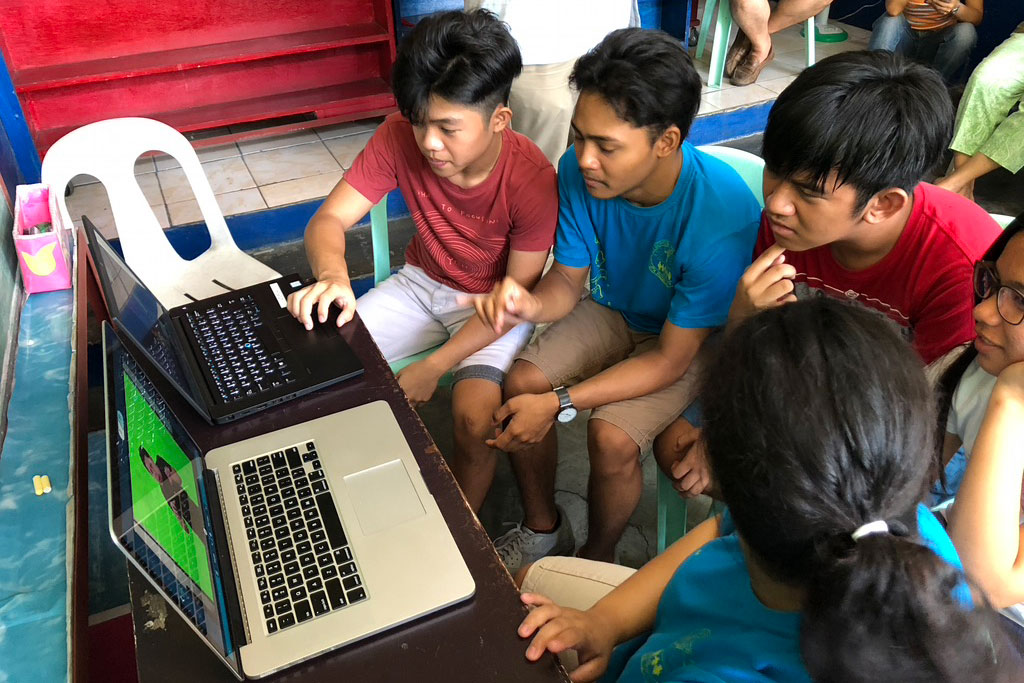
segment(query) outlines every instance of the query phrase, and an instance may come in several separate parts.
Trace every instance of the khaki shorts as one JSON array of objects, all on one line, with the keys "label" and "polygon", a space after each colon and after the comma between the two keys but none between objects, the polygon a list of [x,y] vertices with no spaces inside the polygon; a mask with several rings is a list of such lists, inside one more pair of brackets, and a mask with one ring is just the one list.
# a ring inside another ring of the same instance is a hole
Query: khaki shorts
[{"label": "khaki shorts", "polygon": [[[625,359],[656,348],[659,335],[630,329],[621,313],[595,302],[589,297],[578,303],[568,316],[554,323],[517,357],[538,367],[553,387],[573,385],[591,377]],[[706,343],[684,375],[670,386],[650,394],[599,406],[592,411],[591,418],[607,421],[628,433],[643,454],[650,448],[655,438],[691,404],[697,392],[697,378]]]},{"label": "khaki shorts", "polygon": [[[636,570],[628,567],[574,557],[548,556],[539,560],[531,566],[523,580],[521,591],[544,595],[560,606],[584,611],[588,609],[632,575]],[[571,671],[578,667],[578,658],[575,650],[565,650],[557,656],[567,670]]]}]

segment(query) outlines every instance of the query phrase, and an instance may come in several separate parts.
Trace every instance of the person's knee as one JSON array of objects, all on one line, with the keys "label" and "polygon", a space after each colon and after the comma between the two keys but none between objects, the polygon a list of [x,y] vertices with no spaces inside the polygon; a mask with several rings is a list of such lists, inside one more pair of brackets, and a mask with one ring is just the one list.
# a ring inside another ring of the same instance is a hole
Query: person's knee
[{"label": "person's knee", "polygon": [[457,439],[467,439],[473,441],[480,441],[493,436],[493,416],[494,410],[498,406],[493,406],[488,402],[484,402],[474,405],[464,405],[453,408],[454,431]]},{"label": "person's knee", "polygon": [[530,393],[543,393],[553,388],[550,382],[535,364],[522,360],[517,360],[507,374],[503,386],[503,395],[506,400],[514,396]]},{"label": "person's knee", "polygon": [[957,50],[966,53],[973,49],[977,41],[977,31],[974,25],[967,22],[960,22],[953,27],[951,40],[954,44]]},{"label": "person's knee", "polygon": [[901,16],[891,16],[883,13],[873,24],[870,38],[869,49],[874,50],[884,50],[895,51],[899,45],[901,37],[905,29],[905,19]]},{"label": "person's knee", "polygon": [[639,448],[634,439],[619,427],[601,419],[593,419],[588,422],[588,441],[592,472],[604,475],[613,475],[631,471],[638,466]]}]

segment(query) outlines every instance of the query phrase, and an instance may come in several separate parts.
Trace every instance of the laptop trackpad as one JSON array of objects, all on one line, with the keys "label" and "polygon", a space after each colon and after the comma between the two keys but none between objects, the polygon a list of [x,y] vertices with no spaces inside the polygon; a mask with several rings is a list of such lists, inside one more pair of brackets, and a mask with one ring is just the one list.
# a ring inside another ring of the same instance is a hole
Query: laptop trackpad
[{"label": "laptop trackpad", "polygon": [[404,465],[401,460],[395,460],[344,477],[345,482],[363,534],[369,536],[415,518],[425,515],[425,511],[414,488]]}]

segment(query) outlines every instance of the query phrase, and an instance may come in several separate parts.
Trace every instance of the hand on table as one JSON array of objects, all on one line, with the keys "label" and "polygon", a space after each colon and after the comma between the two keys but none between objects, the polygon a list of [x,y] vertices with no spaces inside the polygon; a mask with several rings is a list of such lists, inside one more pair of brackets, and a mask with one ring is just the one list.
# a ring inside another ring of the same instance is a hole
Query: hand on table
[{"label": "hand on table", "polygon": [[399,370],[396,376],[397,380],[410,402],[415,406],[430,400],[437,387],[439,380],[447,370],[437,368],[431,361],[432,355],[424,359],[411,364]]},{"label": "hand on table", "polygon": [[740,278],[729,315],[730,321],[738,322],[762,310],[796,300],[793,279],[796,275],[795,267],[785,263],[784,248],[778,244],[774,244],[757,257]]},{"label": "hand on table", "polygon": [[479,295],[463,298],[468,303],[472,303],[478,315],[487,326],[500,334],[521,321],[531,321],[540,311],[539,300],[512,278],[506,276],[503,281],[497,283],[489,294]]},{"label": "hand on table", "polygon": [[[540,442],[552,426],[559,408],[558,398],[553,391],[542,394],[521,394],[510,399],[495,412],[493,419],[497,434],[495,438],[486,440],[488,446],[508,452],[515,452],[526,446],[532,445]],[[509,422],[502,428],[507,418]]]},{"label": "hand on table", "polygon": [[354,315],[356,306],[355,297],[348,278],[340,276],[325,276],[313,284],[291,294],[288,298],[287,309],[309,331],[314,327],[312,318],[314,307],[320,324],[326,322],[330,305],[335,303],[341,311],[335,323],[339,327],[351,320]]},{"label": "hand on table", "polygon": [[570,680],[579,683],[584,683],[597,680],[607,669],[611,653],[615,645],[613,632],[609,625],[591,613],[558,606],[548,598],[539,594],[523,593],[520,599],[532,609],[518,628],[518,635],[523,638],[534,636],[526,652],[526,658],[530,661],[536,661],[546,652],[557,654],[568,649],[575,649],[579,657],[580,666],[570,673]]}]

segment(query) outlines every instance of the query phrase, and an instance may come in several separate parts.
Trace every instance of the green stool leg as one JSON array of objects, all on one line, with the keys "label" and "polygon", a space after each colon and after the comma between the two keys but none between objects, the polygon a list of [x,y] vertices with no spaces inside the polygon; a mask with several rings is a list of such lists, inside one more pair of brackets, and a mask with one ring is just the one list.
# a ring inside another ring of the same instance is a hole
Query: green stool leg
[{"label": "green stool leg", "polygon": [[378,285],[390,275],[390,260],[389,237],[387,215],[387,194],[370,210],[371,226],[371,237],[374,273],[374,284]]},{"label": "green stool leg", "polygon": [[[702,59],[704,54],[708,35],[710,32],[717,0],[706,0],[701,20],[701,24],[695,54],[695,59]],[[726,3],[729,0],[721,0]]]},{"label": "green stool leg", "polygon": [[729,0],[719,0],[715,33],[713,39],[711,56],[709,65],[708,86],[714,88],[721,87],[730,34],[732,26],[732,18]]},{"label": "green stool leg", "polygon": [[667,476],[659,469],[656,475],[657,479],[657,554],[663,553],[666,548],[684,535],[687,530],[687,508],[686,501],[676,492]]}]

